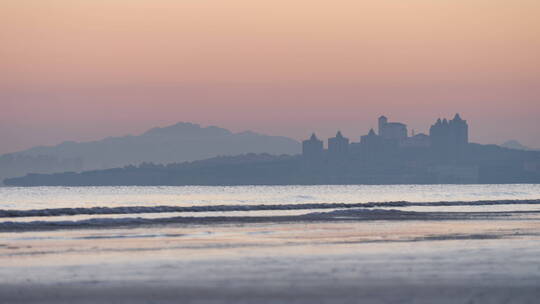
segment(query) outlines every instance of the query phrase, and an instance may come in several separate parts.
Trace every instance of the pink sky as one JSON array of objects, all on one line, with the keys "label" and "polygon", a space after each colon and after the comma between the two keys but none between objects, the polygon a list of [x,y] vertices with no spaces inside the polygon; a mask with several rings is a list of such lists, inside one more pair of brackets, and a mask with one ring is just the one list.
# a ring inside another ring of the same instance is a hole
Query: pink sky
[{"label": "pink sky", "polygon": [[236,0],[220,1],[126,0],[6,0],[1,3],[0,18],[0,153],[11,152],[37,145],[58,143],[65,140],[91,140],[113,135],[137,134],[149,128],[184,121],[221,126],[236,131],[250,130],[300,139],[315,131],[323,137],[333,135],[338,128],[355,141],[375,125],[380,114],[405,123],[419,132],[426,131],[436,118],[460,112],[469,122],[472,141],[484,143],[499,143],[514,138],[529,146],[540,148],[540,4],[538,0],[411,0],[405,1],[383,0],[351,1],[278,0],[268,1]]}]

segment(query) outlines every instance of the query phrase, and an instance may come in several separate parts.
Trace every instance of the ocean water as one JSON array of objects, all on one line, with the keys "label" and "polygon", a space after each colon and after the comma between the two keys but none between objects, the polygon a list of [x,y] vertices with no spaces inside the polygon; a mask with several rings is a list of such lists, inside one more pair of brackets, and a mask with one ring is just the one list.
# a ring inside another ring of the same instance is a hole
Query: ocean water
[{"label": "ocean water", "polygon": [[95,207],[151,206],[167,205],[174,206],[229,205],[290,204],[313,203],[355,203],[404,201],[415,202],[505,200],[539,199],[540,193],[540,184],[511,184],[509,185],[361,185],[295,186],[190,186],[168,187],[139,187],[135,186],[117,187],[0,187],[0,209],[82,208]]},{"label": "ocean water", "polygon": [[540,184],[514,184],[510,185],[276,186],[230,187],[68,187],[0,188],[0,303],[383,303],[536,303],[540,293]]},{"label": "ocean water", "polygon": [[148,219],[182,217],[272,216],[299,215],[317,212],[357,208],[374,209],[392,209],[408,211],[459,211],[463,212],[476,211],[539,210],[540,202],[521,202],[525,200],[535,200],[540,198],[540,184],[512,184],[510,185],[384,185],[270,186],[203,187],[197,186],[171,187],[32,187],[28,188],[8,187],[0,188],[0,228],[14,222],[74,222],[95,219],[94,225],[99,225],[98,219],[115,220],[119,223],[132,219]]}]

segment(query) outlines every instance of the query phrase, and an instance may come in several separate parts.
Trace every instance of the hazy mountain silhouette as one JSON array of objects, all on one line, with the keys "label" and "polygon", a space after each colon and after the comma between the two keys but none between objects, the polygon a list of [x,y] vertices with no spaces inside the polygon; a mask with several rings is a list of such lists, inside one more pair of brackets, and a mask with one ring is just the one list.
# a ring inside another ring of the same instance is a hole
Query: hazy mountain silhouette
[{"label": "hazy mountain silhouette", "polygon": [[483,183],[540,183],[540,152],[522,150],[522,144],[509,142],[512,148],[506,148],[496,145],[483,145],[469,142],[468,122],[456,113],[452,119],[438,118],[429,130],[429,134],[417,134],[409,137],[405,123],[389,122],[386,116],[379,117],[378,134],[372,129],[357,142],[351,142],[338,130],[336,136],[328,139],[327,150],[321,140],[314,134],[302,142],[302,155],[274,155],[282,153],[296,154],[301,146],[296,141],[281,137],[271,137],[248,132],[234,134],[227,130],[215,127],[202,128],[197,125],[183,123],[164,128],[156,128],[136,137],[112,138],[97,142],[80,144],[68,143],[50,148],[37,148],[26,152],[38,155],[50,155],[49,150],[57,151],[54,155],[67,160],[81,157],[94,166],[103,165],[103,160],[109,160],[108,165],[120,164],[116,168],[101,170],[89,170],[79,173],[66,171],[53,174],[29,174],[22,177],[6,179],[4,183],[11,186],[107,186],[134,185],[243,185],[338,184],[427,184],[450,183],[466,184]]},{"label": "hazy mountain silhouette", "polygon": [[298,154],[301,150],[300,143],[290,138],[278,136],[271,136],[250,132],[234,133],[228,130],[214,126],[202,127],[197,124],[182,122],[171,126],[154,128],[138,136],[109,137],[99,141],[83,142],[68,141],[55,146],[40,146],[23,151],[0,156],[0,179],[24,175],[28,173],[45,173],[101,169],[110,168],[145,162],[162,163],[168,163],[198,160],[224,155],[234,155],[248,153],[291,154]]},{"label": "hazy mountain silhouette", "polygon": [[534,150],[522,144],[516,140],[509,140],[500,145],[500,146],[506,148],[520,150]]}]

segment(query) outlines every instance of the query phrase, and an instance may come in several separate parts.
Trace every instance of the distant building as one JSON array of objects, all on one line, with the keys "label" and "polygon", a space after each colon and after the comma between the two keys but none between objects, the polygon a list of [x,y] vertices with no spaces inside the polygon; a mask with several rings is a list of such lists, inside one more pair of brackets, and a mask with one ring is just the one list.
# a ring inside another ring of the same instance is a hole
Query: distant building
[{"label": "distant building", "polygon": [[442,120],[439,118],[430,128],[430,134],[431,146],[434,150],[436,154],[444,158],[455,158],[460,156],[463,152],[468,143],[468,125],[466,120],[461,119],[460,114],[455,114],[454,118],[449,121],[446,118]]},{"label": "distant building", "polygon": [[364,145],[367,145],[376,144],[380,143],[380,139],[375,133],[373,129],[370,129],[370,130],[367,135],[365,135],[361,136],[360,143]]},{"label": "distant building", "polygon": [[340,131],[338,131],[335,137],[329,138],[328,141],[328,153],[330,157],[344,157],[348,154],[349,148],[349,139],[345,137],[343,137]]},{"label": "distant building", "polygon": [[322,157],[323,153],[323,142],[316,137],[315,133],[313,133],[309,139],[302,142],[302,155],[306,158],[312,159],[314,158],[318,158]]},{"label": "distant building", "polygon": [[400,147],[407,148],[429,148],[431,145],[431,141],[429,136],[423,133],[420,133],[413,136],[407,138],[400,143]]},{"label": "distant building", "polygon": [[388,117],[382,116],[378,118],[378,128],[379,128],[378,132],[380,137],[386,140],[392,140],[400,142],[407,138],[407,127],[405,124],[396,122],[388,122]]},{"label": "distant building", "polygon": [[381,137],[375,134],[374,130],[370,129],[369,133],[367,135],[361,136],[360,142],[361,150],[364,155],[365,159],[374,159],[379,157],[383,151],[383,142]]}]

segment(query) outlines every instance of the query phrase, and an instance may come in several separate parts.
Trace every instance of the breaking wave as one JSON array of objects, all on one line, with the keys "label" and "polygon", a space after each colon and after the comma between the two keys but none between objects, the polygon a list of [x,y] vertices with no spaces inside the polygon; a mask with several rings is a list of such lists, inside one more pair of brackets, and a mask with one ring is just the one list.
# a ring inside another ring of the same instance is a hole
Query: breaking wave
[{"label": "breaking wave", "polygon": [[507,218],[516,214],[524,215],[529,214],[537,217],[540,211],[483,212],[428,212],[406,211],[391,209],[363,209],[356,209],[337,210],[326,212],[316,212],[299,215],[261,216],[205,216],[201,217],[181,216],[161,218],[145,218],[137,217],[115,218],[96,218],[71,221],[67,220],[59,221],[42,221],[20,222],[12,221],[0,222],[0,232],[20,231],[31,231],[65,229],[95,228],[127,227],[162,224],[188,224],[205,225],[218,224],[267,223],[314,221],[379,220],[461,220]]},{"label": "breaking wave", "polygon": [[[186,212],[220,212],[243,211],[269,211],[292,210],[329,209],[347,209],[370,208],[398,208],[424,206],[438,207],[455,206],[478,206],[501,205],[540,205],[540,199],[535,200],[495,200],[473,201],[452,201],[430,202],[408,202],[404,201],[390,202],[354,203],[316,203],[294,204],[249,205],[215,205],[193,206],[133,206],[111,207],[68,208],[56,208],[42,209],[20,210],[0,209],[0,218],[41,217],[56,216],[87,215],[128,214]],[[104,219],[91,219],[97,221]]]}]

